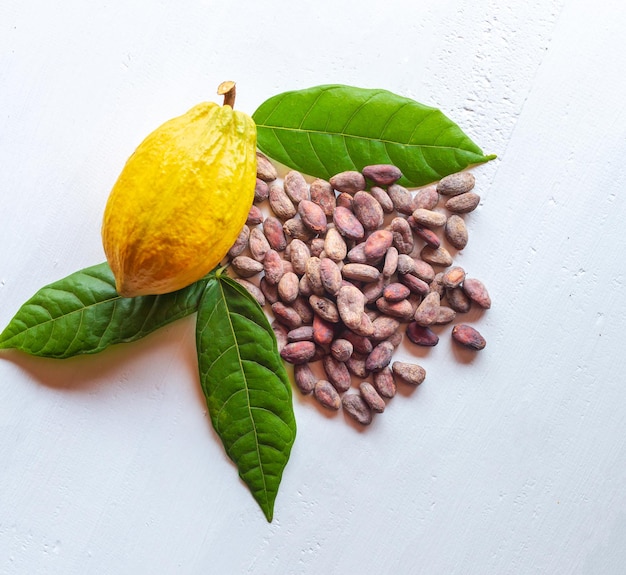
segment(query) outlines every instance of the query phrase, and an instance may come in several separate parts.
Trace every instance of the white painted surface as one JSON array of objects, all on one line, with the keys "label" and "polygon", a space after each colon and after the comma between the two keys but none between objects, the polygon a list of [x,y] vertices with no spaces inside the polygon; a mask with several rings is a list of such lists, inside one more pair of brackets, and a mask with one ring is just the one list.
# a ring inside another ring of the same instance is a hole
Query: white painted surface
[{"label": "white painted surface", "polygon": [[276,504],[274,523],[268,524],[225,456],[207,418],[195,371],[193,319],[183,320],[140,342],[110,350],[98,356],[56,363],[3,352],[0,362],[0,573],[8,575],[179,573],[332,574],[337,573],[442,574],[622,574],[626,568],[626,449],[624,218],[626,135],[625,12],[620,1],[561,0],[518,3],[453,1],[393,2],[263,2],[48,2],[4,0],[0,8],[0,325],[4,327],[23,301],[43,285],[104,259],[98,230],[107,194],[129,153],[152,128],[213,94],[217,82],[237,79],[239,108],[252,112],[264,99],[281,91],[334,82],[388,89],[442,109],[498,160],[474,170],[483,202],[469,220],[472,241],[458,261],[489,286],[495,307],[475,319],[489,346],[471,361],[444,341],[421,359],[429,376],[414,393],[399,394],[371,427],[361,432],[340,417],[328,417],[295,393],[298,435]]}]

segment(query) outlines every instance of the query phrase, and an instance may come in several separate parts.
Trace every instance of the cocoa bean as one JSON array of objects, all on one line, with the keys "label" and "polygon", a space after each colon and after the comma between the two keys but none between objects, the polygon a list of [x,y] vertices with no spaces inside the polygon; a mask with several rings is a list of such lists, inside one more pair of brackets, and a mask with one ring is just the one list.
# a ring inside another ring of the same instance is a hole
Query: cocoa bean
[{"label": "cocoa bean", "polygon": [[441,299],[445,294],[445,288],[443,285],[443,272],[438,272],[434,277],[432,281],[429,286],[430,290],[438,293]]},{"label": "cocoa bean", "polygon": [[437,317],[434,323],[436,325],[442,325],[450,323],[456,318],[456,311],[449,307],[445,306],[440,306],[439,308]]},{"label": "cocoa bean", "polygon": [[309,247],[312,257],[320,257],[324,250],[324,246],[325,242],[323,238],[314,238],[309,242]]},{"label": "cocoa bean", "polygon": [[453,266],[444,272],[442,279],[442,283],[445,288],[455,288],[460,286],[464,282],[465,276],[465,272],[462,267],[458,266]]},{"label": "cocoa bean", "polygon": [[263,222],[263,232],[268,242],[270,247],[276,251],[284,251],[287,246],[287,242],[283,228],[283,225],[278,218],[269,215]]},{"label": "cocoa bean", "polygon": [[412,274],[415,272],[416,266],[414,258],[406,254],[399,254],[398,259],[397,272],[400,274]]},{"label": "cocoa bean", "polygon": [[346,237],[346,238],[358,240],[363,238],[365,233],[364,227],[351,210],[345,207],[338,206],[335,211],[333,218],[336,228],[342,236]]},{"label": "cocoa bean", "polygon": [[347,279],[365,282],[376,282],[380,276],[380,271],[376,268],[370,265],[355,263],[351,263],[343,265],[341,272],[342,276]]},{"label": "cocoa bean", "polygon": [[390,399],[394,397],[396,393],[396,386],[391,368],[385,367],[380,371],[373,374],[373,385],[377,391],[382,397]]},{"label": "cocoa bean", "polygon": [[313,326],[309,325],[304,325],[289,331],[287,334],[287,339],[289,343],[297,342],[302,341],[313,341]]},{"label": "cocoa bean", "polygon": [[379,341],[387,339],[395,333],[399,331],[400,323],[399,321],[389,316],[381,315],[372,321],[374,329],[371,339],[375,341]]},{"label": "cocoa bean", "polygon": [[385,257],[382,273],[384,278],[390,278],[396,273],[399,259],[399,255],[398,250],[394,246],[390,246],[387,251]]},{"label": "cocoa bean", "polygon": [[302,320],[302,324],[312,324],[314,317],[314,313],[308,302],[308,299],[301,294],[291,303],[291,307],[296,311]]},{"label": "cocoa bean", "polygon": [[428,327],[419,326],[415,321],[408,323],[406,331],[407,338],[416,345],[425,346],[436,346],[439,340],[438,336]]},{"label": "cocoa bean", "polygon": [[305,226],[306,226],[316,234],[322,234],[326,232],[327,224],[326,216],[322,208],[317,204],[309,200],[303,199],[298,206],[298,212]]},{"label": "cocoa bean", "polygon": [[301,239],[293,239],[289,245],[289,255],[294,271],[297,275],[301,276],[305,273],[307,260],[311,257],[309,248]]},{"label": "cocoa bean", "polygon": [[385,341],[391,344],[394,349],[398,347],[402,341],[402,333],[399,331],[397,331],[388,338]]},{"label": "cocoa bean", "polygon": [[342,274],[338,265],[330,258],[322,258],[320,265],[320,276],[323,287],[330,295],[336,296],[342,285]]},{"label": "cocoa bean", "polygon": [[314,396],[323,407],[333,410],[338,410],[341,406],[341,398],[336,390],[331,383],[325,380],[319,380],[315,385],[313,392]]},{"label": "cocoa bean", "polygon": [[275,320],[271,323],[271,327],[275,335],[277,342],[277,346],[279,353],[284,346],[289,342],[287,337],[288,331],[286,327],[278,321]]},{"label": "cocoa bean", "polygon": [[299,278],[294,272],[288,272],[283,275],[277,284],[279,297],[283,302],[288,304],[293,302],[299,296]]},{"label": "cocoa bean", "polygon": [[234,258],[242,254],[245,250],[248,244],[249,237],[250,233],[250,228],[246,225],[244,225],[233,245],[231,247],[227,254],[230,259]]},{"label": "cocoa bean", "polygon": [[361,320],[359,324],[351,328],[352,331],[358,335],[366,337],[370,337],[373,333],[374,328],[373,327],[372,321],[364,311],[361,316]]},{"label": "cocoa bean", "polygon": [[253,258],[241,255],[234,258],[231,263],[232,266],[235,271],[240,277],[245,278],[252,277],[263,270],[264,265]]},{"label": "cocoa bean", "polygon": [[280,219],[284,221],[294,217],[296,214],[296,209],[293,203],[284,190],[282,184],[278,183],[274,183],[270,185],[269,194],[269,204],[275,215]]},{"label": "cocoa bean", "polygon": [[480,196],[473,192],[468,192],[451,198],[445,203],[445,207],[451,212],[461,214],[472,212],[478,205],[480,201]]},{"label": "cocoa bean", "polygon": [[392,184],[387,188],[387,192],[393,204],[396,211],[402,214],[409,215],[413,213],[413,199],[409,191],[399,184]]},{"label": "cocoa bean", "polygon": [[266,253],[262,264],[265,274],[265,278],[268,283],[277,285],[284,273],[283,261],[279,254],[275,250],[269,249]]},{"label": "cocoa bean", "polygon": [[326,256],[336,262],[342,261],[346,258],[347,252],[347,245],[341,234],[333,227],[328,227],[324,241],[324,251],[326,252]]},{"label": "cocoa bean", "polygon": [[420,255],[421,259],[430,264],[446,267],[451,265],[453,261],[451,256],[447,249],[442,246],[435,248],[427,245],[422,248]]},{"label": "cocoa bean", "polygon": [[280,353],[281,357],[288,363],[297,364],[306,363],[312,358],[315,353],[315,344],[310,341],[297,341],[299,342],[287,343],[282,349]]},{"label": "cocoa bean", "polygon": [[414,240],[412,231],[410,226],[406,219],[401,217],[395,217],[390,224],[390,228],[393,234],[393,244],[397,249],[400,254],[410,254],[414,247]]},{"label": "cocoa bean", "polygon": [[376,199],[381,206],[384,213],[392,213],[395,209],[392,201],[387,192],[383,189],[379,187],[375,186],[370,189],[370,193],[372,197]]},{"label": "cocoa bean", "polygon": [[361,323],[361,317],[364,311],[365,302],[365,298],[361,291],[356,286],[342,286],[337,295],[337,308],[342,321],[350,329],[359,327]]},{"label": "cocoa bean", "polygon": [[264,295],[266,300],[270,305],[277,302],[279,299],[277,285],[275,284],[271,284],[267,281],[265,277],[262,277],[259,283],[259,287]]},{"label": "cocoa bean", "polygon": [[440,305],[440,298],[437,292],[429,292],[424,298],[418,307],[414,315],[414,319],[417,324],[424,327],[432,325],[436,320],[438,316],[438,312]]},{"label": "cocoa bean", "polygon": [[395,302],[400,301],[406,299],[409,295],[411,290],[404,284],[395,282],[387,285],[384,289],[382,294],[385,299],[390,302]]},{"label": "cocoa bean", "polygon": [[360,172],[354,171],[345,171],[331,177],[329,181],[331,185],[335,190],[353,195],[357,192],[365,189],[366,185],[365,178]]},{"label": "cocoa bean", "polygon": [[320,346],[327,346],[331,344],[335,336],[334,324],[322,318],[320,315],[314,314],[312,321],[313,337],[313,341]]},{"label": "cocoa bean", "polygon": [[378,280],[374,282],[369,282],[364,285],[361,291],[365,297],[366,305],[374,304],[376,300],[382,296],[383,292],[388,280],[384,277],[380,276]]},{"label": "cocoa bean", "polygon": [[252,257],[259,262],[263,262],[266,254],[271,248],[271,247],[266,237],[261,229],[256,227],[251,230],[249,240],[249,247]]},{"label": "cocoa bean", "polygon": [[235,281],[245,288],[259,304],[260,306],[264,306],[266,301],[265,297],[262,291],[253,283],[241,278],[235,278]]},{"label": "cocoa bean", "polygon": [[313,292],[312,288],[305,273],[300,279],[299,288],[299,293],[303,296],[308,298]]},{"label": "cocoa bean", "polygon": [[351,342],[346,339],[338,338],[333,341],[330,348],[331,355],[338,361],[343,362],[347,361],[353,352],[354,348]]},{"label": "cocoa bean", "polygon": [[375,263],[381,260],[385,255],[388,249],[392,247],[393,239],[393,233],[387,230],[376,230],[370,234],[364,243],[364,254],[367,260]]},{"label": "cocoa bean", "polygon": [[386,404],[382,398],[371,383],[364,381],[359,384],[359,388],[361,395],[373,412],[378,413],[384,412]]},{"label": "cocoa bean", "polygon": [[302,394],[306,395],[311,393],[313,390],[317,381],[316,377],[313,373],[308,363],[294,365],[294,378],[296,385]]},{"label": "cocoa bean", "polygon": [[413,199],[413,206],[415,210],[420,208],[430,210],[434,209],[437,205],[439,201],[439,194],[435,185],[431,185],[417,192]]},{"label": "cocoa bean", "polygon": [[437,185],[437,190],[440,194],[448,196],[454,196],[471,191],[474,187],[475,183],[475,178],[471,172],[459,172],[459,173],[448,175],[440,180]]},{"label": "cocoa bean", "polygon": [[342,393],[348,390],[351,385],[351,376],[345,363],[338,361],[331,355],[327,355],[322,360],[322,364],[329,380],[338,392]]},{"label": "cocoa bean", "polygon": [[461,287],[446,289],[445,296],[449,306],[458,313],[467,313],[471,308],[471,301]]},{"label": "cocoa bean", "polygon": [[480,307],[484,309],[489,309],[491,306],[491,300],[486,288],[480,280],[473,278],[465,278],[462,286],[463,290],[470,300],[475,303]]},{"label": "cocoa bean", "polygon": [[268,199],[269,195],[269,187],[267,183],[257,177],[255,186],[254,195],[254,203],[258,204]]},{"label": "cocoa bean", "polygon": [[346,368],[347,366],[349,372],[359,378],[364,379],[368,378],[370,374],[366,367],[366,361],[367,357],[356,353],[353,353],[346,363]]},{"label": "cocoa bean", "polygon": [[379,371],[390,363],[394,351],[394,347],[390,342],[384,341],[374,347],[371,353],[367,357],[365,364],[366,371],[374,372]]},{"label": "cocoa bean", "polygon": [[308,260],[305,266],[305,274],[307,278],[313,294],[320,296],[324,296],[325,290],[321,278],[321,261],[319,257],[313,256],[308,259]]},{"label": "cocoa bean", "polygon": [[394,183],[402,177],[402,172],[396,166],[385,164],[377,164],[375,165],[371,165],[365,166],[362,170],[362,174],[368,179],[372,181],[379,186],[382,185],[386,186]]},{"label": "cocoa bean", "polygon": [[396,361],[392,365],[392,371],[395,377],[405,383],[416,386],[421,384],[425,380],[426,374],[424,368],[417,364]]},{"label": "cocoa bean", "polygon": [[260,224],[263,220],[263,214],[258,206],[252,205],[247,216],[246,225],[251,226]]},{"label": "cocoa bean", "polygon": [[343,410],[353,419],[361,425],[369,425],[372,421],[372,410],[361,395],[362,394],[356,393],[344,394],[341,400]]},{"label": "cocoa bean", "polygon": [[426,227],[417,224],[411,215],[407,220],[411,226],[416,236],[421,239],[427,244],[437,249],[440,245],[440,240],[436,233],[432,230]]},{"label": "cocoa bean", "polygon": [[310,185],[309,194],[310,192],[310,199],[321,207],[327,218],[331,218],[336,207],[336,197],[333,189],[329,182],[318,178],[313,181]]},{"label": "cocoa bean", "polygon": [[281,302],[276,302],[270,306],[276,319],[290,330],[300,327],[303,323],[299,314],[291,307],[286,305]]},{"label": "cocoa bean", "polygon": [[315,295],[311,295],[309,298],[309,303],[314,312],[325,320],[331,323],[339,323],[339,312],[336,304],[328,298],[322,297]]},{"label": "cocoa bean", "polygon": [[378,201],[369,193],[364,191],[359,191],[354,196],[352,208],[356,217],[361,223],[365,230],[375,230],[383,225],[384,217],[384,212],[382,207]]},{"label": "cocoa bean", "polygon": [[486,345],[486,341],[482,335],[475,329],[468,325],[462,324],[457,324],[452,331],[452,338],[461,345],[473,350],[482,350]]},{"label": "cocoa bean", "polygon": [[299,216],[297,217],[293,217],[286,220],[283,225],[283,230],[286,236],[293,239],[299,239],[304,242],[310,242],[315,235],[315,233],[307,227]]},{"label": "cocoa bean", "polygon": [[309,189],[305,179],[301,173],[292,169],[284,176],[284,188],[285,192],[294,204],[297,205],[304,200],[309,200]]},{"label": "cocoa bean", "polygon": [[368,262],[367,258],[365,254],[365,242],[356,245],[348,251],[347,256],[348,262],[353,263],[364,264]]},{"label": "cocoa bean", "polygon": [[373,347],[372,343],[368,337],[360,336],[351,331],[352,330],[347,329],[342,332],[341,335],[342,338],[348,340],[353,346],[353,351],[359,353],[363,355],[367,355],[372,351]]},{"label": "cocoa bean", "polygon": [[444,230],[445,236],[452,246],[459,250],[461,250],[465,248],[468,242],[468,232],[464,221],[460,216],[455,214],[448,217]]},{"label": "cocoa bean", "polygon": [[423,296],[429,293],[430,289],[429,284],[424,281],[416,276],[411,274],[399,274],[398,277],[399,281],[409,289],[413,293]]},{"label": "cocoa bean", "polygon": [[376,306],[383,314],[397,318],[401,321],[409,321],[412,319],[414,312],[410,303],[407,299],[396,302],[389,302],[384,297],[380,297],[376,302]]},{"label": "cocoa bean", "polygon": [[276,169],[268,158],[262,153],[257,151],[256,153],[257,159],[257,178],[258,178],[265,182],[270,182],[276,179],[278,176]]},{"label": "cocoa bean", "polygon": [[429,228],[437,228],[445,225],[447,218],[445,214],[438,212],[421,208],[417,208],[412,212],[412,216],[417,225]]},{"label": "cocoa bean", "polygon": [[336,207],[342,207],[348,209],[352,212],[353,204],[353,196],[347,193],[340,193],[336,198]]},{"label": "cocoa bean", "polygon": [[435,276],[435,271],[432,266],[427,262],[422,259],[416,258],[414,260],[414,268],[411,273],[417,277],[428,283],[432,282]]}]

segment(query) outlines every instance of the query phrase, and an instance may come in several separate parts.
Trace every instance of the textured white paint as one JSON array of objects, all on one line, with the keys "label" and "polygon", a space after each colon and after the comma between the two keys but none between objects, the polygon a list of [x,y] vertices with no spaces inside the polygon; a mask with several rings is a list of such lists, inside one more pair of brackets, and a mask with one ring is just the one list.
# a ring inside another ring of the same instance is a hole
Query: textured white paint
[{"label": "textured white paint", "polygon": [[458,261],[490,286],[494,309],[471,317],[488,339],[488,347],[475,357],[455,351],[446,339],[420,359],[429,373],[426,382],[413,393],[400,393],[364,432],[295,395],[298,436],[276,504],[274,523],[268,525],[225,455],[207,419],[196,375],[191,317],[138,342],[88,358],[56,362],[3,353],[0,362],[0,571],[3,575],[180,573],[331,574],[337,573],[442,574],[622,574],[626,563],[626,432],[623,328],[626,323],[623,231],[626,145],[625,12],[618,1],[551,0],[516,3],[431,0],[420,2],[262,2],[47,2],[5,0],[0,6],[0,326],[5,326],[21,303],[42,285],[103,259],[98,228],[106,196],[127,156],[152,128],[213,94],[215,84],[232,77],[238,81],[238,107],[249,111],[278,91],[334,82],[385,88],[440,107],[498,160],[475,170],[483,203],[469,219],[471,242]]}]

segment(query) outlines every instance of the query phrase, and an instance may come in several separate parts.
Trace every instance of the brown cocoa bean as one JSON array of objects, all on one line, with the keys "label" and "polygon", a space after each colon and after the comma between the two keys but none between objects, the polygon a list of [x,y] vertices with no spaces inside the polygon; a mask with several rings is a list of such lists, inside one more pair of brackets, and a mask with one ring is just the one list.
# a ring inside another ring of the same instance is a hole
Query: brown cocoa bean
[{"label": "brown cocoa bean", "polygon": [[417,208],[412,212],[412,216],[417,225],[429,228],[437,228],[445,225],[447,218],[445,214],[438,212],[421,208]]},{"label": "brown cocoa bean", "polygon": [[287,334],[287,339],[289,343],[297,342],[302,341],[313,341],[313,326],[309,325],[304,325],[289,331]]},{"label": "brown cocoa bean", "polygon": [[266,302],[265,296],[261,290],[253,283],[241,278],[235,278],[235,281],[247,290],[254,299],[258,302],[260,306],[264,306]]},{"label": "brown cocoa bean", "polygon": [[365,264],[354,263],[344,264],[341,270],[342,276],[347,279],[359,281],[367,283],[370,282],[374,282],[378,280],[380,276],[380,271],[373,266]]},{"label": "brown cocoa bean", "polygon": [[411,274],[399,274],[398,277],[399,281],[409,289],[413,293],[423,296],[429,293],[430,289],[429,284],[424,281],[416,276]]},{"label": "brown cocoa bean", "polygon": [[397,331],[384,341],[386,341],[391,344],[394,348],[398,347],[402,341],[402,333],[399,331]]},{"label": "brown cocoa bean", "polygon": [[275,284],[271,284],[267,281],[265,277],[262,277],[259,283],[259,287],[264,295],[266,300],[270,305],[277,302],[279,299],[277,285]]},{"label": "brown cocoa bean", "polygon": [[440,298],[437,292],[430,292],[425,296],[423,300],[419,305],[414,315],[414,319],[417,324],[424,327],[432,325],[436,320],[438,316],[438,312],[440,305]]},{"label": "brown cocoa bean", "polygon": [[442,246],[438,248],[434,248],[431,246],[425,245],[420,252],[420,256],[422,260],[432,265],[436,265],[446,267],[451,265],[453,261],[451,256],[447,249]]},{"label": "brown cocoa bean", "polygon": [[278,183],[274,183],[270,185],[269,196],[269,203],[272,210],[278,218],[284,221],[294,217],[296,213],[296,209],[293,203],[285,192],[282,184]]},{"label": "brown cocoa bean", "polygon": [[371,353],[368,355],[365,364],[366,371],[374,372],[379,371],[390,363],[394,351],[394,347],[390,342],[384,341],[374,347]]},{"label": "brown cocoa bean", "polygon": [[390,228],[393,234],[393,244],[397,249],[400,254],[410,254],[414,247],[414,240],[411,228],[407,220],[401,217],[395,217],[390,224]]},{"label": "brown cocoa bean", "polygon": [[463,214],[471,212],[476,209],[480,201],[480,196],[472,191],[453,197],[446,201],[445,206],[449,211],[458,214]]},{"label": "brown cocoa bean", "polygon": [[372,165],[365,166],[362,170],[362,174],[368,179],[372,181],[376,184],[385,186],[393,184],[402,177],[402,172],[396,166],[387,164],[378,164]]},{"label": "brown cocoa bean", "polygon": [[251,226],[260,224],[263,220],[263,214],[259,207],[255,205],[252,205],[247,216],[246,225]]},{"label": "brown cocoa bean", "polygon": [[391,368],[385,367],[380,371],[373,374],[373,385],[377,391],[382,397],[390,399],[394,397],[396,393],[396,386]]},{"label": "brown cocoa bean", "polygon": [[329,181],[332,187],[337,191],[354,195],[357,191],[365,190],[366,186],[365,177],[360,172],[354,171],[345,171],[331,177]]},{"label": "brown cocoa bean", "polygon": [[364,311],[365,302],[365,298],[361,291],[356,286],[342,286],[337,295],[337,308],[342,321],[349,329],[358,328],[361,323],[361,317]]},{"label": "brown cocoa bean", "polygon": [[346,329],[341,333],[341,337],[349,341],[353,346],[353,352],[356,352],[366,356],[368,354],[372,351],[373,347],[372,343],[368,337],[358,335],[348,329]]},{"label": "brown cocoa bean", "polygon": [[351,330],[358,335],[366,337],[370,337],[373,333],[373,326],[372,321],[368,315],[364,311],[361,316],[361,322],[356,326],[352,326]]},{"label": "brown cocoa bean", "polygon": [[381,206],[384,213],[392,213],[395,209],[392,201],[387,192],[383,189],[377,186],[375,186],[370,189],[370,193],[374,199],[376,199]]},{"label": "brown cocoa bean", "polygon": [[422,259],[414,258],[414,268],[411,273],[421,279],[427,283],[432,282],[435,276],[435,271],[431,265]]},{"label": "brown cocoa bean", "polygon": [[416,386],[421,384],[425,380],[426,374],[424,368],[417,364],[396,361],[392,365],[392,371],[395,377],[405,383]]},{"label": "brown cocoa bean", "polygon": [[445,306],[440,306],[439,308],[437,317],[434,323],[436,325],[442,325],[450,323],[456,318],[456,312],[452,308]]},{"label": "brown cocoa bean", "polygon": [[399,184],[392,184],[387,188],[387,192],[393,204],[396,211],[402,214],[410,215],[413,211],[413,198],[408,190]]},{"label": "brown cocoa bean", "polygon": [[330,348],[331,355],[338,361],[343,362],[347,361],[352,354],[354,349],[352,343],[346,339],[338,338],[333,341]]},{"label": "brown cocoa bean", "polygon": [[353,205],[353,196],[347,193],[340,193],[336,198],[336,207],[340,207],[345,208],[352,211]]},{"label": "brown cocoa bean", "polygon": [[262,264],[265,274],[265,278],[268,283],[277,285],[284,273],[283,261],[279,254],[275,250],[269,249],[266,253]]},{"label": "brown cocoa bean", "polygon": [[299,239],[304,242],[310,242],[315,235],[315,233],[307,227],[299,216],[297,216],[286,220],[283,225],[283,230],[286,236],[293,239]]},{"label": "brown cocoa bean", "polygon": [[441,299],[445,294],[445,288],[443,285],[443,272],[438,272],[434,277],[432,281],[429,286],[430,290],[438,293]]},{"label": "brown cocoa bean", "polygon": [[311,393],[313,390],[317,381],[316,377],[313,373],[308,363],[294,365],[294,378],[296,385],[302,394],[306,395]]},{"label": "brown cocoa bean", "polygon": [[312,257],[320,257],[324,249],[324,244],[325,242],[323,238],[314,238],[309,242],[309,247]]},{"label": "brown cocoa bean", "polygon": [[325,290],[321,278],[321,261],[319,257],[313,256],[308,259],[308,260],[305,266],[305,274],[307,278],[313,294],[320,296],[324,296]]},{"label": "brown cocoa bean", "polygon": [[364,227],[351,210],[342,206],[338,206],[335,211],[333,218],[336,228],[342,236],[351,239],[358,240],[363,238],[365,233]]},{"label": "brown cocoa bean", "polygon": [[365,284],[361,290],[364,296],[367,305],[374,304],[376,300],[380,298],[387,283],[387,278],[380,276],[378,280],[374,282],[370,282]]},{"label": "brown cocoa bean", "polygon": [[342,274],[338,265],[331,258],[322,258],[320,265],[320,276],[324,289],[331,295],[336,296],[342,285]]},{"label": "brown cocoa bean", "polygon": [[348,262],[353,263],[363,264],[367,263],[367,258],[365,254],[365,243],[363,242],[356,245],[351,249],[347,252],[347,258]]},{"label": "brown cocoa bean", "polygon": [[289,256],[295,273],[301,277],[306,272],[306,264],[311,255],[308,246],[301,240],[297,239],[293,239],[289,245]]},{"label": "brown cocoa bean", "polygon": [[299,293],[303,296],[308,298],[313,292],[312,288],[305,273],[300,279],[299,289]]},{"label": "brown cocoa bean", "polygon": [[331,323],[339,323],[339,314],[337,305],[334,302],[327,298],[314,295],[309,296],[309,303],[314,312],[325,320]]},{"label": "brown cocoa bean", "polygon": [[298,206],[298,212],[305,226],[306,226],[316,234],[322,234],[326,232],[327,224],[326,216],[322,208],[317,204],[309,200],[302,200]]},{"label": "brown cocoa bean", "polygon": [[287,306],[281,302],[276,302],[270,306],[276,319],[290,330],[300,327],[303,323],[300,316],[293,307]]},{"label": "brown cocoa bean", "polygon": [[398,254],[398,261],[397,270],[398,274],[413,274],[415,271],[415,260],[410,256],[406,254]]},{"label": "brown cocoa bean", "polygon": [[376,306],[383,314],[397,318],[401,321],[409,321],[412,319],[414,312],[410,302],[406,299],[398,302],[389,302],[384,297],[380,297],[376,302]]},{"label": "brown cocoa bean", "polygon": [[336,207],[336,197],[333,189],[329,182],[318,178],[313,181],[310,185],[309,194],[310,192],[310,199],[321,207],[327,218],[331,218]]},{"label": "brown cocoa bean", "polygon": [[255,186],[254,195],[254,203],[261,203],[269,198],[269,187],[267,183],[257,177]]},{"label": "brown cocoa bean", "polygon": [[270,182],[277,179],[278,175],[276,169],[269,159],[262,153],[257,151],[257,178],[258,178],[265,182]]},{"label": "brown cocoa bean", "polygon": [[342,261],[346,258],[347,252],[347,246],[345,240],[335,227],[328,227],[324,241],[324,249],[327,257],[336,262]]},{"label": "brown cocoa bean", "polygon": [[313,392],[315,397],[323,407],[337,411],[341,406],[341,398],[336,390],[331,383],[325,380],[319,380],[315,385]]},{"label": "brown cocoa bean", "polygon": [[418,191],[413,198],[413,206],[415,210],[420,208],[430,210],[434,209],[439,202],[439,194],[435,185],[432,185]]},{"label": "brown cocoa bean", "polygon": [[445,296],[449,306],[458,313],[467,313],[471,308],[471,301],[461,287],[446,289]]},{"label": "brown cocoa bean", "polygon": [[384,289],[382,294],[385,299],[390,302],[395,302],[400,301],[406,299],[409,295],[411,290],[405,285],[401,283],[393,282],[395,283],[388,284]]},{"label": "brown cocoa bean", "polygon": [[360,191],[355,194],[352,206],[355,216],[361,223],[365,230],[375,230],[382,226],[384,219],[384,214],[383,209],[379,202],[369,193],[364,191]]},{"label": "brown cocoa bean", "polygon": [[410,341],[417,345],[424,346],[436,346],[439,340],[438,336],[428,327],[419,326],[414,320],[407,325],[406,334]]},{"label": "brown cocoa bean", "polygon": [[287,241],[284,233],[283,226],[279,219],[273,216],[268,216],[263,222],[263,232],[271,248],[277,251],[284,251],[287,246]]},{"label": "brown cocoa bean", "polygon": [[299,278],[294,272],[288,272],[283,275],[277,284],[279,297],[283,302],[288,304],[293,302],[299,296]]},{"label": "brown cocoa bean", "polygon": [[392,247],[393,239],[393,233],[387,230],[376,230],[370,234],[364,243],[364,254],[367,260],[375,263],[381,260],[385,255],[390,247]]},{"label": "brown cocoa bean", "polygon": [[234,258],[231,263],[232,266],[235,271],[240,277],[245,278],[251,277],[263,270],[263,264],[252,258],[247,256],[240,255]]},{"label": "brown cocoa bean", "polygon": [[327,355],[321,361],[328,379],[338,392],[342,393],[348,390],[351,385],[351,376],[345,363],[338,361],[331,355]]},{"label": "brown cocoa bean", "polygon": [[486,345],[486,341],[482,335],[474,328],[465,324],[457,324],[452,331],[452,338],[461,345],[473,350],[482,350]]},{"label": "brown cocoa bean", "polygon": [[468,232],[464,221],[460,216],[455,214],[448,217],[444,230],[445,236],[452,246],[459,250],[461,250],[465,248],[468,242]]},{"label": "brown cocoa bean", "polygon": [[390,316],[381,315],[372,321],[374,329],[371,339],[375,341],[379,341],[384,340],[390,337],[395,333],[399,331],[400,322]]},{"label": "brown cocoa bean", "polygon": [[335,336],[334,324],[322,318],[321,316],[314,314],[312,321],[313,337],[314,342],[321,346],[327,346],[331,344]]},{"label": "brown cocoa bean", "polygon": [[255,226],[250,232],[249,245],[250,252],[253,258],[262,263],[267,252],[271,247],[266,237],[261,229]]},{"label": "brown cocoa bean", "polygon": [[471,172],[460,172],[458,173],[449,175],[443,178],[438,182],[437,187],[438,193],[448,196],[454,196],[471,191],[474,187],[475,183],[475,178]]},{"label": "brown cocoa bean", "polygon": [[371,424],[373,418],[371,409],[360,393],[349,393],[343,395],[341,401],[343,409],[350,417],[363,426]]},{"label": "brown cocoa bean", "polygon": [[385,258],[382,273],[383,277],[390,278],[397,272],[399,254],[397,248],[390,246],[385,254]]},{"label": "brown cocoa bean", "polygon": [[280,353],[281,357],[287,362],[293,364],[299,364],[308,362],[312,358],[315,353],[315,344],[310,341],[300,341],[286,344],[282,349]]},{"label": "brown cocoa bean", "polygon": [[417,224],[411,215],[407,220],[411,226],[416,236],[421,239],[427,244],[435,248],[439,247],[441,243],[439,238],[436,233],[432,230],[426,227]]},{"label": "brown cocoa bean", "polygon": [[462,286],[463,290],[470,300],[475,303],[480,307],[484,309],[489,309],[491,306],[491,300],[486,288],[480,280],[473,278],[465,278]]},{"label": "brown cocoa bean", "polygon": [[291,303],[291,307],[296,311],[302,320],[302,324],[312,324],[314,317],[314,313],[308,302],[308,300],[301,294]]},{"label": "brown cocoa bean", "polygon": [[277,342],[277,346],[279,353],[284,346],[289,342],[287,336],[288,330],[283,324],[276,320],[271,323],[271,327],[275,335]]},{"label": "brown cocoa bean", "polygon": [[246,225],[244,225],[237,238],[232,246],[228,252],[228,257],[232,259],[242,254],[245,250],[248,245],[248,243],[250,232],[250,228]]},{"label": "brown cocoa bean", "polygon": [[453,266],[444,272],[442,279],[442,283],[445,288],[455,288],[460,286],[463,282],[465,278],[465,272],[462,267],[458,266]]},{"label": "brown cocoa bean", "polygon": [[383,413],[386,405],[384,401],[372,384],[366,381],[364,381],[359,384],[359,388],[361,395],[365,401],[369,406],[373,412],[378,413]]},{"label": "brown cocoa bean", "polygon": [[349,359],[345,363],[348,370],[352,374],[361,379],[365,379],[369,377],[370,373],[365,366],[366,362],[367,356],[363,356],[354,352]]},{"label": "brown cocoa bean", "polygon": [[284,176],[284,188],[285,192],[295,205],[298,205],[301,201],[309,199],[309,188],[304,177],[299,171],[291,170]]}]

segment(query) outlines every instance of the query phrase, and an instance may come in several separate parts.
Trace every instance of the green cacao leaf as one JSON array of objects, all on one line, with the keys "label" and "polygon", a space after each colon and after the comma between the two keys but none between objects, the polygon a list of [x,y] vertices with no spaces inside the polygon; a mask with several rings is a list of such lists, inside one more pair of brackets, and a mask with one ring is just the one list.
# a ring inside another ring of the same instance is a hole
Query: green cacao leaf
[{"label": "green cacao leaf", "polygon": [[360,170],[368,164],[393,164],[403,172],[402,185],[416,187],[429,183],[474,164],[494,159],[494,155],[486,156],[476,144],[453,122],[439,110],[381,89],[366,89],[340,85],[323,85],[307,89],[282,93],[266,100],[252,115],[257,127],[257,144],[260,150],[273,159],[311,176],[328,179],[333,175],[346,170]]},{"label": "green cacao leaf", "polygon": [[195,312],[201,295],[208,280],[204,279],[184,289],[165,295],[124,298],[118,295],[115,289],[115,279],[107,263],[102,263],[74,273],[41,289],[21,307],[0,336],[0,348],[15,348],[32,355],[56,358],[65,358],[81,354],[97,353],[113,344],[133,341],[143,337],[165,324]]},{"label": "green cacao leaf", "polygon": [[197,345],[200,379],[213,426],[223,443],[227,454],[237,465],[239,473],[263,511],[268,521],[272,521],[274,504],[284,468],[287,464],[296,433],[290,383],[277,348],[275,336],[263,311],[255,300],[240,286],[226,275],[218,275],[218,280],[208,284],[199,305],[197,321]]}]

